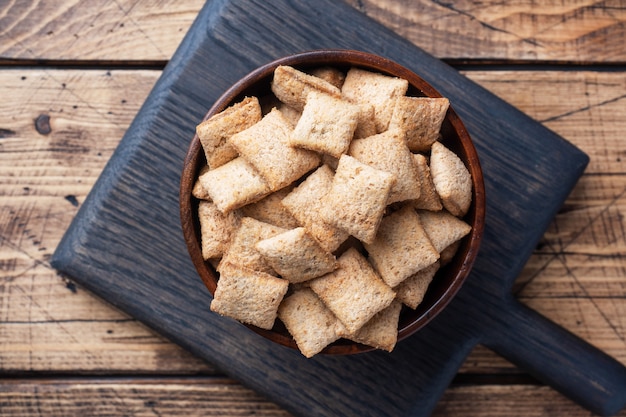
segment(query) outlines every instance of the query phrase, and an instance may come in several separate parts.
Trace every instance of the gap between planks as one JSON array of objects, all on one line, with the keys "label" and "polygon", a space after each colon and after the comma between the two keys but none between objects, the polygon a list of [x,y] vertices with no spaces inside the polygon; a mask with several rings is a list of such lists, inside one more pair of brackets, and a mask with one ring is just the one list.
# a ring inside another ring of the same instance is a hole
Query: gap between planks
[{"label": "gap between planks", "polygon": [[[113,373],[101,374],[97,373],[55,372],[50,373],[37,371],[33,372],[6,373],[0,374],[0,386],[25,384],[50,385],[108,385],[113,384],[120,385],[218,385],[240,385],[240,382],[218,372],[214,373],[200,373],[196,374],[170,373],[155,374],[149,373]],[[457,375],[450,383],[450,387],[502,385],[517,385],[546,386],[531,375],[523,373],[504,373],[495,375],[491,374],[470,373]]]},{"label": "gap between planks", "polygon": [[[523,71],[584,71],[607,72],[621,72],[626,71],[626,61],[607,62],[603,61],[586,61],[528,60],[488,59],[449,58],[441,58],[442,61],[460,71],[496,71],[500,70]],[[165,60],[91,60],[69,59],[34,59],[12,58],[0,58],[0,70],[13,68],[30,69],[68,69],[91,70],[105,69],[112,70],[163,70],[169,61]]]}]

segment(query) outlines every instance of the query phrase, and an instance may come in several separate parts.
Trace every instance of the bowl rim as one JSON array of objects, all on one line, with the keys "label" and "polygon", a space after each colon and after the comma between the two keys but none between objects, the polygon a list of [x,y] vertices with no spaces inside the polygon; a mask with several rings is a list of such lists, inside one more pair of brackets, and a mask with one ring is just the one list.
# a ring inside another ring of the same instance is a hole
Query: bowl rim
[{"label": "bowl rim", "polygon": [[[428,97],[443,97],[440,93],[420,76],[409,69],[391,60],[368,52],[344,49],[319,49],[292,54],[273,60],[254,69],[231,86],[220,96],[205,114],[203,121],[225,109],[246,91],[259,81],[265,80],[272,75],[275,68],[281,65],[289,65],[297,68],[319,66],[323,64],[348,67],[355,66],[406,79],[412,87]],[[472,202],[469,212],[464,218],[473,227],[469,235],[464,238],[463,251],[456,254],[454,259],[462,259],[458,269],[441,295],[413,321],[398,330],[398,342],[417,332],[435,318],[450,302],[458,292],[467,279],[477,257],[484,230],[486,203],[483,173],[474,143],[463,123],[454,110],[451,102],[446,118],[459,137],[459,141],[465,155],[464,161],[472,177]],[[184,159],[179,192],[180,216],[183,235],[191,260],[212,297],[215,291],[218,278],[212,266],[202,258],[196,220],[193,215],[194,200],[192,189],[204,159],[204,154],[198,136],[194,134]],[[332,343],[323,350],[321,354],[349,354],[369,352],[376,348],[350,341],[344,344]],[[243,323],[247,327],[274,342],[291,348],[298,349],[293,338],[271,330],[267,330]]]}]

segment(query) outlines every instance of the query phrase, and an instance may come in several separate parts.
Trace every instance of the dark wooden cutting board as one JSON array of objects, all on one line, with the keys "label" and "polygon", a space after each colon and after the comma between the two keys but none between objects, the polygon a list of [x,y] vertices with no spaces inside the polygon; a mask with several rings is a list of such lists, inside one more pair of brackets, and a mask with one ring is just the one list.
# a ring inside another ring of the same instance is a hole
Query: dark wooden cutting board
[{"label": "dark wooden cutting board", "polygon": [[[585,168],[588,158],[581,151],[435,58],[345,4],[335,1],[250,1],[222,0],[208,2],[158,81],[55,252],[51,264],[87,288],[295,414],[311,416],[428,416],[472,348],[481,342],[597,414],[614,414],[626,404],[626,367],[513,299],[510,288],[543,233]],[[476,142],[487,186],[487,212],[484,242],[470,278],[446,310],[421,332],[399,343],[393,353],[376,352],[350,356],[319,355],[309,360],[294,350],[274,345],[233,320],[219,317],[209,311],[210,296],[193,267],[184,245],[178,214],[178,191],[183,159],[197,123],[220,94],[241,77],[258,66],[285,55],[320,48],[357,49],[385,56],[417,72],[449,99]]]}]

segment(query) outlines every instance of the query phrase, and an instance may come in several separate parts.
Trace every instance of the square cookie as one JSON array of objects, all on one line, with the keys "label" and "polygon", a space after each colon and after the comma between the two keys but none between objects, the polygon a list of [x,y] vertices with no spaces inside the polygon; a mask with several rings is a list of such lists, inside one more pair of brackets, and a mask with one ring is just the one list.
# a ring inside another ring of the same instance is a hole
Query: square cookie
[{"label": "square cookie", "polygon": [[406,206],[382,219],[377,236],[371,244],[363,243],[369,255],[369,260],[385,282],[391,287],[395,287],[406,279],[439,259],[439,254],[430,241],[427,234],[422,225],[419,216],[412,207]]},{"label": "square cookie", "polygon": [[267,273],[272,275],[276,275],[276,273],[262,256],[256,249],[256,244],[260,241],[287,231],[285,229],[247,217],[243,217],[240,222],[239,227],[233,232],[231,242],[224,254],[222,259],[219,264],[217,269],[221,274],[223,265],[233,265]]},{"label": "square cookie", "polygon": [[337,329],[343,327],[335,316],[324,304],[313,291],[308,288],[300,288],[284,299],[278,309],[278,316],[294,339],[300,351],[305,357],[309,358],[320,352],[331,343],[339,339]]},{"label": "square cookie", "polygon": [[312,91],[308,95],[302,114],[290,138],[290,143],[294,146],[328,154],[337,158],[346,153],[356,129],[361,109],[358,105],[352,104],[348,101],[336,98],[329,95]]},{"label": "square cookie", "polygon": [[215,168],[224,164],[238,156],[237,152],[227,141],[229,137],[251,126],[260,120],[262,116],[261,111],[261,107],[256,97],[246,97],[242,101],[237,103],[199,124],[196,128],[196,133],[202,145],[206,158],[207,163],[211,168]]},{"label": "square cookie", "polygon": [[471,226],[462,220],[443,210],[435,212],[424,210],[418,210],[418,214],[420,218],[422,225],[435,249],[440,253],[448,247],[461,239],[471,231]]},{"label": "square cookie", "polygon": [[268,330],[273,327],[277,314],[278,308],[287,291],[289,283],[283,279],[261,272],[229,264],[222,266],[219,279],[210,308],[213,312]]},{"label": "square cookie", "polygon": [[275,69],[273,79],[271,85],[271,90],[280,101],[290,106],[299,111],[303,111],[308,94],[312,91],[316,91],[340,98],[342,93],[339,88],[322,78],[309,74],[305,73],[290,66],[280,66]]},{"label": "square cookie", "polygon": [[440,262],[438,261],[424,268],[408,278],[393,289],[396,291],[396,299],[411,308],[416,309],[418,305],[422,302],[428,288],[440,266]]},{"label": "square cookie", "polygon": [[469,209],[472,199],[472,182],[471,175],[461,159],[453,152],[439,142],[435,142],[431,147],[430,170],[435,188],[441,199],[443,205],[449,212],[458,217],[464,216]]},{"label": "square cookie", "polygon": [[403,79],[369,71],[357,68],[351,68],[347,74],[341,90],[344,97],[356,103],[371,104],[374,108],[374,118],[377,131],[379,133],[387,130],[392,114],[394,106],[394,101],[397,97],[405,95],[408,90],[408,81]]},{"label": "square cookie", "polygon": [[394,174],[396,179],[391,191],[387,204],[402,201],[419,199],[421,189],[419,172],[412,155],[405,142],[404,134],[401,130],[394,129],[364,138],[352,140],[348,154],[361,162],[380,170]]},{"label": "square cookie", "polygon": [[430,171],[427,158],[421,154],[412,154],[414,162],[417,168],[420,178],[420,187],[421,189],[419,198],[412,203],[416,209],[423,209],[433,211],[440,211],[443,207],[440,198],[435,188]]},{"label": "square cookie", "polygon": [[385,350],[391,352],[394,348],[397,342],[399,318],[402,306],[400,302],[394,300],[391,305],[376,314],[360,329],[354,334],[342,334],[342,337],[379,349]]},{"label": "square cookie", "polygon": [[230,137],[229,141],[244,159],[250,163],[267,183],[272,191],[278,190],[292,183],[320,164],[320,156],[316,153],[308,150],[291,147],[289,141],[292,131],[291,125],[275,107],[257,123],[245,130]]},{"label": "square cookie", "polygon": [[410,150],[414,152],[425,152],[429,151],[432,144],[439,139],[441,127],[447,111],[449,107],[449,99],[443,98],[413,97],[404,96],[396,98],[393,113],[389,125],[389,129],[398,128],[404,131],[406,135],[406,143]]},{"label": "square cookie", "polygon": [[308,233],[304,227],[298,227],[258,242],[255,247],[273,269],[282,277],[293,283],[300,283],[333,271],[337,266],[337,261],[333,254],[323,249],[317,241]]},{"label": "square cookie", "polygon": [[348,155],[343,155],[340,159],[334,176],[330,190],[323,199],[320,215],[325,221],[347,232],[361,241],[371,243],[375,237],[386,206],[393,185],[396,181],[395,175],[369,166]]},{"label": "square cookie", "polygon": [[331,252],[335,250],[348,238],[349,234],[343,230],[327,222],[321,217],[320,212],[323,206],[323,197],[330,191],[334,175],[331,169],[326,165],[322,165],[312,173],[290,193],[282,200],[282,204],[299,222],[303,226],[317,239],[322,247]]},{"label": "square cookie", "polygon": [[210,201],[203,200],[199,202],[198,213],[201,236],[201,249],[204,260],[221,257],[230,244],[232,235],[238,226],[240,218],[235,212],[223,213]]},{"label": "square cookie", "polygon": [[391,304],[395,297],[394,291],[384,283],[366,259],[355,248],[351,248],[338,258],[339,268],[328,274],[310,281],[310,287],[345,326],[351,335],[357,331],[377,313]]},{"label": "square cookie", "polygon": [[244,158],[238,157],[215,169],[211,169],[200,175],[198,180],[208,196],[214,203],[221,212],[226,213],[262,198],[271,192],[269,186],[259,174]]},{"label": "square cookie", "polygon": [[292,187],[286,187],[264,197],[260,200],[242,207],[236,211],[243,217],[251,217],[257,220],[287,229],[291,229],[300,226],[298,222],[282,204],[282,199],[292,191]]}]

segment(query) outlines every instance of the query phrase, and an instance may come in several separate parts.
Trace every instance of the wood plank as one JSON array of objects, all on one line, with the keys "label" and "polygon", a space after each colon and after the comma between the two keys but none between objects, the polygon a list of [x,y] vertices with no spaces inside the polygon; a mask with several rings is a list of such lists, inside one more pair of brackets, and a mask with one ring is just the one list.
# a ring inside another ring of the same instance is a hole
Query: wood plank
[{"label": "wood plank", "polygon": [[[56,274],[46,262],[107,160],[160,73],[155,71],[2,70],[0,74],[0,94],[6,98],[0,105],[2,139],[0,143],[0,194],[4,198],[0,216],[1,237],[0,254],[0,367],[2,371],[19,372],[43,370],[51,371],[116,372],[212,372],[210,367],[127,316]],[[619,115],[626,113],[626,100],[616,99],[625,73],[599,72],[554,72],[553,79],[559,80],[547,95],[542,93],[550,81],[542,72],[499,71],[495,72],[467,72],[469,76],[537,119],[549,111],[549,117],[570,112],[570,116],[559,118],[553,128],[590,153],[597,155],[589,167],[597,166],[593,175],[585,175],[546,235],[518,281],[520,287],[529,280],[519,294],[526,303],[625,363],[624,265],[625,239],[620,223],[626,208],[624,197],[626,179],[608,148],[618,146],[621,140]],[[516,373],[516,368],[484,347],[477,347],[461,369],[461,373]],[[50,115],[50,134],[38,133],[34,121],[42,114]],[[599,105],[589,105],[589,97],[581,92],[593,85],[594,98]],[[594,131],[570,127],[593,123]]]},{"label": "wood plank", "polygon": [[552,61],[581,62],[625,62],[626,54],[621,39],[612,37],[625,30],[626,12],[619,1],[600,2],[592,0],[575,1],[563,0],[552,0],[539,2],[513,1],[502,2],[497,0],[480,1],[466,0],[449,1],[373,0],[349,0],[353,6],[440,58],[460,59]]},{"label": "wood plank", "polygon": [[517,294],[525,298],[554,297],[569,297],[618,298],[624,296],[626,283],[623,278],[626,274],[625,266],[626,245],[623,221],[623,214],[626,210],[626,191],[623,173],[613,175],[584,175],[561,211],[556,217],[540,243],[533,258],[528,264],[524,274],[518,278]]},{"label": "wood plank", "polygon": [[[50,417],[58,417],[72,415],[107,416],[113,415],[154,416],[172,416],[184,414],[190,416],[243,416],[288,417],[290,414],[250,390],[231,380],[215,378],[172,378],[154,379],[124,378],[96,379],[92,378],[52,379],[34,379],[0,380],[0,409],[4,414],[17,417],[44,414]],[[432,416],[503,417],[563,416],[576,417],[588,417],[589,412],[545,386],[526,384],[488,385],[454,385],[448,389],[438,404]],[[625,409],[614,417],[626,417]]]},{"label": "wood plank", "polygon": [[3,2],[0,8],[0,55],[4,58],[28,60],[48,59],[55,60],[100,60],[165,61],[169,60],[201,8],[205,4],[204,0],[177,1],[173,0],[157,0],[139,1],[123,0],[111,2],[104,0],[90,0],[43,2],[32,0]]},{"label": "wood plank", "polygon": [[245,416],[286,417],[290,415],[276,405],[269,402],[254,392],[231,380],[223,379],[135,379],[75,379],[0,380],[0,411],[2,415],[21,416],[46,415],[51,417],[59,416],[181,416]]},{"label": "wood plank", "polygon": [[[626,13],[619,1],[578,1],[558,0],[544,1],[540,5],[522,0],[504,2],[469,0],[451,2],[420,0],[348,0],[349,4],[437,57],[455,60],[496,60],[625,63],[626,55],[623,47]],[[98,60],[165,61],[170,58],[202,6],[204,0],[151,0],[138,2],[130,0],[83,0],[46,2],[30,1],[3,2],[0,7],[0,57],[7,59],[36,60]]]},{"label": "wood plank", "polygon": [[[498,385],[466,386],[453,386],[448,389],[436,407],[433,417],[440,416],[488,417],[515,417],[552,416],[589,417],[590,413],[562,396],[553,390],[541,385]],[[626,417],[626,410],[622,410],[614,417]]]},{"label": "wood plank", "polygon": [[626,151],[622,134],[626,129],[626,72],[584,71],[552,71],[479,71],[465,72],[471,79],[517,107],[533,118],[561,135],[579,147],[589,155],[591,160],[586,170],[587,174],[626,174]]},{"label": "wood plank", "polygon": [[[2,206],[3,247],[14,253],[13,258],[27,256],[38,262],[46,262],[82,201],[91,188],[159,74],[153,71],[115,72],[104,71],[6,70],[0,72],[3,95],[10,99],[0,102],[2,138],[0,142],[0,194],[8,204]],[[14,269],[6,267],[3,271],[14,274]],[[2,256],[3,261],[13,257]]]},{"label": "wood plank", "polygon": [[61,277],[44,262],[34,265],[31,257],[25,256],[14,263],[14,274],[3,274],[0,289],[0,369],[2,373],[19,374],[38,372],[109,374],[147,373],[210,374],[215,373],[215,369],[125,314]]},{"label": "wood plank", "polygon": [[[58,274],[48,263],[51,254],[159,75],[159,71],[117,71],[3,70],[0,74],[3,95],[11,99],[0,102],[0,133],[0,191],[3,201],[0,213],[0,368],[3,372],[70,371],[127,373],[132,371],[147,372],[213,372],[208,365]],[[35,122],[44,116],[48,117],[49,132]]]}]

